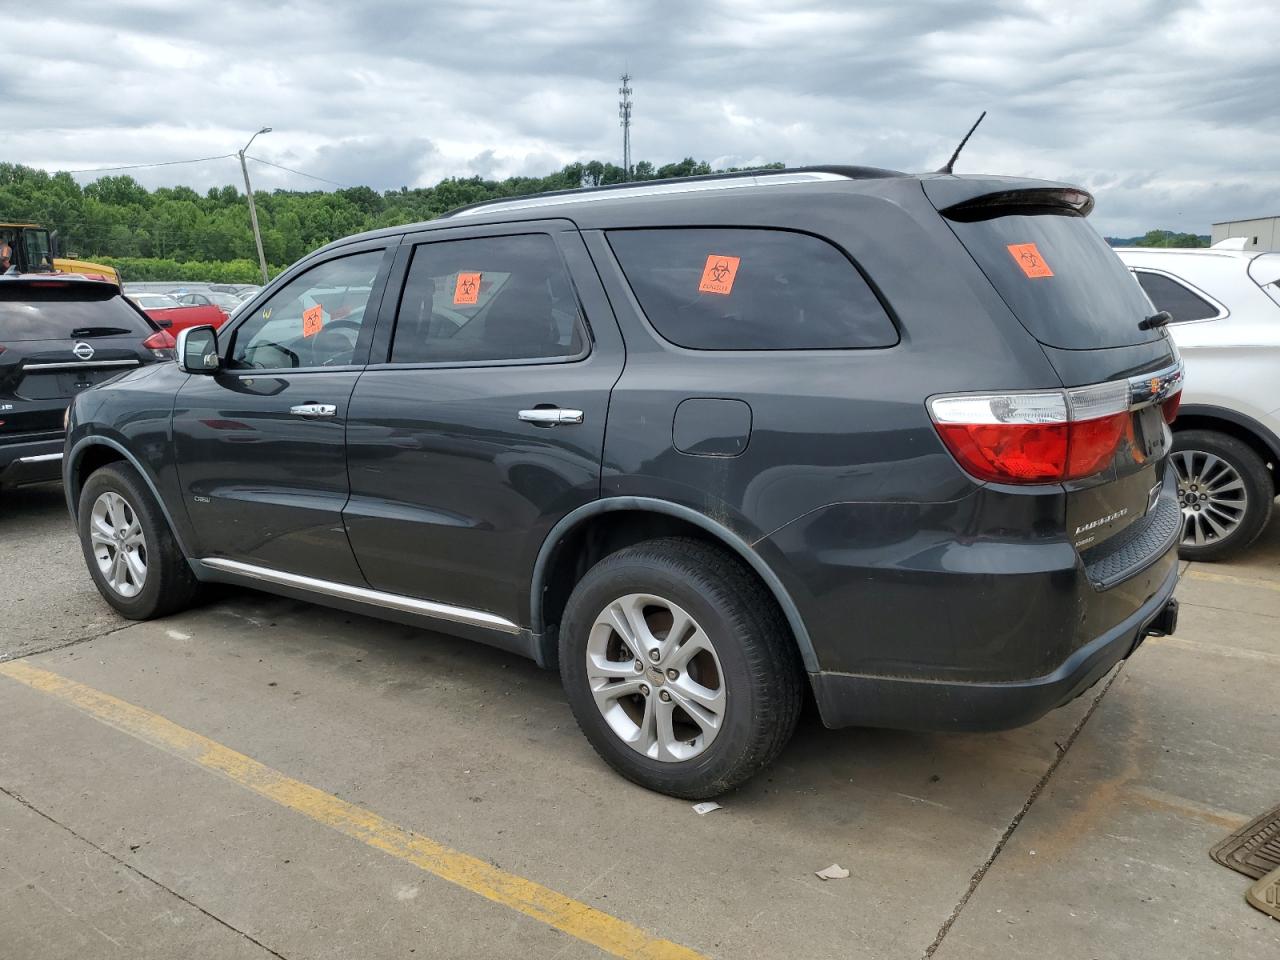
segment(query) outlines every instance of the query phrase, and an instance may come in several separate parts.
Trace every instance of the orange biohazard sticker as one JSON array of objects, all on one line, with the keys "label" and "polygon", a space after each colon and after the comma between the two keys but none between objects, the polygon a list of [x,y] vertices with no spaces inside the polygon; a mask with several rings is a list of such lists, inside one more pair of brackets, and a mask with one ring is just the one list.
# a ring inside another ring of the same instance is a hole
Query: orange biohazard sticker
[{"label": "orange biohazard sticker", "polygon": [[302,315],[303,337],[310,337],[320,333],[324,322],[323,307],[318,304],[305,310]]},{"label": "orange biohazard sticker", "polygon": [[1007,249],[1029,279],[1055,276],[1042,256],[1035,243],[1026,243],[1022,244],[1008,244]]},{"label": "orange biohazard sticker", "polygon": [[478,272],[460,272],[457,276],[453,300],[454,305],[473,305],[477,303],[482,274]]},{"label": "orange biohazard sticker", "polygon": [[712,254],[707,258],[698,288],[699,292],[727,295],[731,293],[740,261],[739,257]]}]

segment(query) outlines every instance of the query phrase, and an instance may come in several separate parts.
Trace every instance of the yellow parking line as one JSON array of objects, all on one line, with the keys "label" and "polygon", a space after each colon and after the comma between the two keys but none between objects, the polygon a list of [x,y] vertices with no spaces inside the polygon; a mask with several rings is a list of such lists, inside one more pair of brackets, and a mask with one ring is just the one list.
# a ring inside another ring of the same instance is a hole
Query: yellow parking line
[{"label": "yellow parking line", "polygon": [[249,757],[139,707],[75,681],[19,661],[0,663],[0,673],[79,709],[95,719],[191,763],[219,773],[251,791],[476,894],[520,912],[616,956],[652,960],[695,960],[702,955],[672,942],[655,937],[626,922],[548,888],[394,824],[383,817],[292,778]]},{"label": "yellow parking line", "polygon": [[1207,572],[1199,569],[1191,569],[1184,575],[1193,579],[1211,582],[1238,585],[1275,591],[1280,591],[1280,582],[1251,578],[1239,577],[1231,575]]}]

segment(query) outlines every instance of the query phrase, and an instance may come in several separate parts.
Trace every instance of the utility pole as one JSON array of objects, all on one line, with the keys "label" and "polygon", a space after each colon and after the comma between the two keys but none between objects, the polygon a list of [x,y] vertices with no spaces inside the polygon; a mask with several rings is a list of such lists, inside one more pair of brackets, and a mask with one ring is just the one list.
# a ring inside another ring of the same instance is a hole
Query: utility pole
[{"label": "utility pole", "polygon": [[624,179],[630,181],[632,172],[631,163],[630,132],[632,108],[630,75],[625,73],[620,77],[622,85],[618,90],[622,98],[619,102],[619,113],[620,121],[623,131],[623,157]]},{"label": "utility pole", "polygon": [[264,253],[254,197],[247,169],[245,155],[253,141],[258,135],[271,132],[272,128],[268,127],[263,127],[252,136],[242,149],[238,152],[245,184],[251,220],[261,270],[263,285],[267,284],[269,280],[267,266]]}]

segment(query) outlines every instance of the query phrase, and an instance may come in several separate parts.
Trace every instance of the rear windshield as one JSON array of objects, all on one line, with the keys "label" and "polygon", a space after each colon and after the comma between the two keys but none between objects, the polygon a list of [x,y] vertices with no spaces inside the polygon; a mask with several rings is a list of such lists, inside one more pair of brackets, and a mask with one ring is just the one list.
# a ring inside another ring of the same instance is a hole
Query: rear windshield
[{"label": "rear windshield", "polygon": [[832,244],[809,235],[775,229],[642,229],[610,232],[608,240],[647,318],[661,336],[674,344],[695,349],[751,350],[848,349],[892,346],[898,342],[897,330],[879,300],[849,258]]},{"label": "rear windshield", "polygon": [[155,331],[141,315],[110,287],[103,285],[81,288],[54,282],[50,285],[10,284],[0,281],[0,342],[64,339],[87,339],[104,336],[147,336]]},{"label": "rear windshield", "polygon": [[1068,213],[1045,212],[998,215],[964,222],[950,221],[950,226],[1021,323],[1038,341],[1057,348],[1076,349],[1117,347],[1158,340],[1161,336],[1159,329],[1142,331],[1138,325],[1151,311],[1145,294],[1119,258],[1082,217]]}]

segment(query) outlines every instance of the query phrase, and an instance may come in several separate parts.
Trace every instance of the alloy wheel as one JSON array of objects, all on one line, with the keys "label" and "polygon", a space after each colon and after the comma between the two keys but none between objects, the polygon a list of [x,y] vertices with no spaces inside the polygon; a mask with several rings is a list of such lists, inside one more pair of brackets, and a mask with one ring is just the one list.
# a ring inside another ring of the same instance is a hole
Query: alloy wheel
[{"label": "alloy wheel", "polygon": [[1181,544],[1199,546],[1221,541],[1234,533],[1244,519],[1248,506],[1247,492],[1241,475],[1229,462],[1211,453],[1195,450],[1184,450],[1174,453],[1172,459],[1177,478],[1179,499],[1183,516]]},{"label": "alloy wheel", "polygon": [[147,574],[147,546],[138,515],[130,503],[115,491],[107,491],[97,498],[92,507],[89,526],[94,556],[101,574],[113,591],[125,598],[133,598],[143,589]]},{"label": "alloy wheel", "polygon": [[686,761],[703,753],[715,739],[724,722],[727,698],[724,676],[712,640],[686,611],[667,599],[650,594],[628,594],[609,603],[593,621],[586,647],[587,678],[596,706],[615,735],[634,750],[651,759],[666,762]]}]

